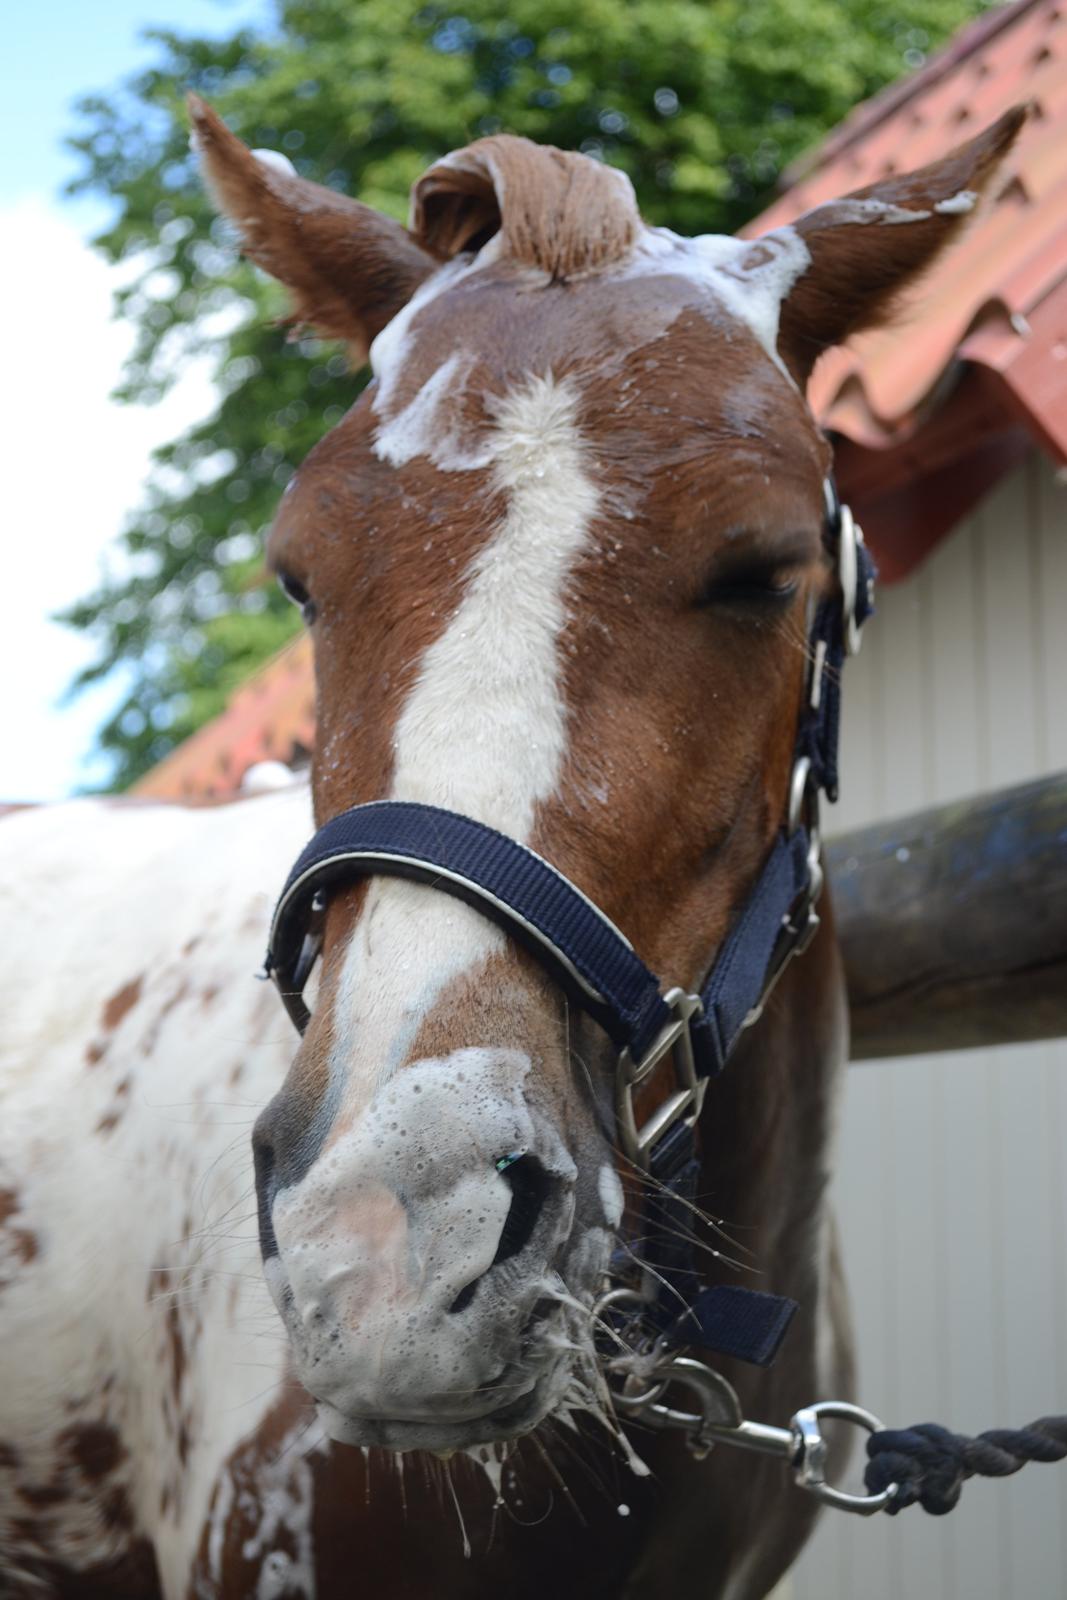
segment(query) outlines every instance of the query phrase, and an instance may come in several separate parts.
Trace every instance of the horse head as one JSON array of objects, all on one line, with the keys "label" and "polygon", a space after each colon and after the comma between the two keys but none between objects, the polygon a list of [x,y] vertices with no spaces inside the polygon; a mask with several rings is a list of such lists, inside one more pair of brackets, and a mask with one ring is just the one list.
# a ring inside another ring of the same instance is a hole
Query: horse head
[{"label": "horse head", "polygon": [[[319,707],[312,785],[317,820],[381,798],[446,806],[533,848],[600,907],[655,970],[697,987],[782,826],[804,689],[809,616],[836,580],[822,541],[829,449],[804,401],[805,380],[820,352],[885,315],[892,298],[956,233],[1020,124],[1017,112],[923,172],[891,178],[755,240],[681,236],[643,223],[626,176],[589,159],[500,135],[443,158],[415,185],[409,230],[246,149],[200,101],[192,102],[195,135],[209,183],[252,258],[291,289],[297,317],[369,356],[375,380],[310,455],[287,489],[270,540],[268,559],[313,632]],[[625,1178],[612,1143],[613,1046],[520,945],[478,911],[425,884],[375,876],[330,896],[315,1013],[284,1085],[259,1119],[254,1138],[264,1264],[300,1376],[338,1440],[440,1451],[518,1436],[556,1410],[587,1402],[596,1381],[590,1312],[621,1228]],[[796,965],[798,1005],[841,1007],[838,968],[813,956]]]}]

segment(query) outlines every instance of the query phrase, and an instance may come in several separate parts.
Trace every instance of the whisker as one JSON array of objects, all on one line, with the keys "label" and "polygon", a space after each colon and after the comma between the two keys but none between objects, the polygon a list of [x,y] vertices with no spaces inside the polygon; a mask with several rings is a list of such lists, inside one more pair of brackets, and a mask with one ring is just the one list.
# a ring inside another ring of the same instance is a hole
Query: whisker
[{"label": "whisker", "polygon": [[531,1435],[531,1442],[539,1453],[546,1468],[562,1494],[583,1527],[588,1528],[588,1522],[540,1437],[536,1432]]},{"label": "whisker", "polygon": [[[602,1494],[608,1499],[612,1498],[609,1492],[608,1486],[567,1436],[564,1428],[558,1425],[554,1417],[548,1417],[541,1426],[546,1428],[550,1425],[554,1444],[568,1454],[583,1471],[596,1491]],[[615,1459],[609,1456],[609,1460]]]},{"label": "whisker", "polygon": [[452,1502],[458,1521],[461,1533],[464,1558],[469,1560],[471,1556],[471,1547],[460,1503],[451,1470],[452,1463],[449,1461],[443,1464],[445,1469],[444,1473],[451,1496]]},{"label": "whisker", "polygon": [[[271,1461],[271,1466],[278,1466],[291,1451],[306,1438],[307,1434],[318,1420],[313,1410],[311,1414],[292,1436],[285,1441],[278,1453]],[[302,1454],[297,1458],[303,1460],[310,1451]],[[318,1443],[317,1439],[314,1443]]]},{"label": "whisker", "polygon": [[682,1294],[656,1269],[646,1262],[642,1262],[629,1247],[627,1241],[620,1239],[620,1246],[640,1268],[644,1272],[649,1274],[671,1296],[676,1300],[683,1311],[688,1310],[688,1304]]},{"label": "whisker", "polygon": [[563,1288],[562,1293],[546,1280],[545,1291],[548,1297],[567,1307],[580,1313],[593,1325],[616,1342],[625,1352],[630,1353],[630,1347],[618,1332],[601,1317],[597,1316],[591,1307],[586,1305]]},{"label": "whisker", "polygon": [[732,1267],[739,1271],[755,1273],[759,1270],[753,1262],[742,1262],[707,1244],[680,1228],[670,1227],[662,1227],[657,1224],[656,1232],[640,1235],[631,1235],[626,1242],[632,1255],[637,1248],[650,1245],[655,1239],[663,1237],[675,1238],[691,1245],[694,1250]]},{"label": "whisker", "polygon": [[667,1185],[649,1173],[639,1168],[622,1153],[616,1149],[614,1153],[619,1161],[624,1162],[627,1168],[626,1177],[637,1185],[642,1185],[658,1193],[668,1192],[672,1201],[677,1201],[713,1232],[721,1236],[733,1247],[747,1254],[752,1254],[727,1231],[724,1219],[716,1218],[688,1198],[667,1190]]}]

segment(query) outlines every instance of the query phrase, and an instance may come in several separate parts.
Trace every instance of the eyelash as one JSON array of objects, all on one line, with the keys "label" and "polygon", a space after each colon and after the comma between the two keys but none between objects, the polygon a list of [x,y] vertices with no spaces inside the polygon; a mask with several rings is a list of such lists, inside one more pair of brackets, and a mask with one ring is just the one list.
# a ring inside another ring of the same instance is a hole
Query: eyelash
[{"label": "eyelash", "polygon": [[[784,605],[794,597],[799,585],[796,579],[784,584],[775,583],[769,574],[757,572],[748,573],[740,572],[714,582],[704,591],[698,603],[703,606],[717,603],[757,605]],[[285,597],[299,609],[305,625],[311,626],[316,618],[316,607],[305,587],[289,573],[279,572],[278,583]]]},{"label": "eyelash", "polygon": [[316,607],[305,587],[289,573],[279,572],[277,578],[280,587],[286,598],[300,610],[304,622],[308,627],[314,622],[316,615]]},{"label": "eyelash", "polygon": [[751,572],[741,571],[726,575],[708,585],[698,603],[703,606],[721,603],[757,606],[783,606],[794,598],[799,588],[799,579],[795,578],[785,583],[776,582],[774,573],[755,570]]}]

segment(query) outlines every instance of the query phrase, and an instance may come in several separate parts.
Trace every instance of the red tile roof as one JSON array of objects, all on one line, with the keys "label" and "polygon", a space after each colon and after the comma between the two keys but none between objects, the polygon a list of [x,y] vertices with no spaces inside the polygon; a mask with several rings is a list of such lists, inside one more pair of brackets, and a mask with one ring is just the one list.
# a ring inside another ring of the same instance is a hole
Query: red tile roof
[{"label": "red tile roof", "polygon": [[745,231],[754,234],[790,221],[808,208],[889,175],[924,165],[985,126],[1014,104],[1029,101],[1034,106],[992,194],[964,235],[903,302],[891,327],[859,336],[820,361],[808,394],[824,425],[840,437],[838,468],[842,491],[853,501],[889,580],[902,574],[984,494],[993,480],[1034,442],[1060,463],[1067,462],[1067,3],[1063,0],[1023,0],[992,11],[969,27],[925,67],[857,109],[815,152],[793,168],[791,188]]},{"label": "red tile roof", "polygon": [[[789,191],[745,231],[760,234],[822,201],[934,159],[1021,100],[1035,106],[992,197],[960,242],[925,279],[891,329],[863,335],[821,361],[809,391],[818,416],[837,436],[837,467],[842,493],[853,503],[888,581],[906,573],[1035,442],[1058,461],[1067,463],[1067,0],[1021,0],[978,19],[922,69],[858,108],[816,151],[793,169]],[[190,799],[234,793],[248,767],[263,759],[293,760],[309,751],[314,737],[314,693],[309,642],[301,637],[237,691],[226,711],[188,740],[134,787],[142,795]]]},{"label": "red tile roof", "polygon": [[133,786],[132,792],[140,796],[178,800],[204,800],[236,794],[248,769],[261,761],[279,761],[289,765],[307,758],[313,745],[315,725],[315,692],[310,638],[306,634],[298,637],[252,676],[234,693],[225,711],[194,733]]}]

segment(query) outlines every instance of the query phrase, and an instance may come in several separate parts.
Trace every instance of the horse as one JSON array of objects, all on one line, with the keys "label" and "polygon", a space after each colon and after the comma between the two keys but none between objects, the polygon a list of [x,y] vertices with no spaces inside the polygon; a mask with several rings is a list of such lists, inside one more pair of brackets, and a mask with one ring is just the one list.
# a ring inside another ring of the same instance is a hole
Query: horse
[{"label": "horse", "polygon": [[[313,820],[299,785],[205,810],[88,799],[5,819],[4,1115],[0,1137],[0,1564],[5,1594],[145,1600],[336,1600],[364,1590],[404,1600],[490,1595],[758,1600],[789,1570],[818,1511],[771,1460],[715,1449],[695,1460],[677,1436],[628,1423],[605,1382],[601,1296],[620,1254],[642,1259],[634,1224],[649,1177],[618,1153],[611,1102],[617,1044],[519,938],[437,884],[377,873],[337,885],[319,906],[317,991],[298,1049],[270,985],[253,983],[273,890]],[[409,228],[297,175],[280,157],[250,151],[201,100],[190,101],[194,137],[208,185],[250,257],[291,291],[294,317],[370,361],[375,380],[309,455],[284,494],[269,541],[269,564],[312,632],[318,697],[309,804],[319,825],[376,800],[451,810],[548,861],[659,972],[699,985],[783,828],[808,677],[810,617],[838,582],[823,540],[830,448],[805,404],[805,382],[819,353],[875,322],[960,230],[1020,127],[1018,111],[919,173],[895,175],[755,240],[681,236],[643,223],[625,175],[591,159],[498,134],[443,157],[415,184]],[[852,1391],[848,1311],[826,1191],[848,1022],[831,911],[824,898],[821,923],[702,1098],[696,1239],[708,1281],[780,1291],[801,1308],[775,1364],[717,1360],[748,1415],[779,1423],[815,1397]]]}]

